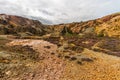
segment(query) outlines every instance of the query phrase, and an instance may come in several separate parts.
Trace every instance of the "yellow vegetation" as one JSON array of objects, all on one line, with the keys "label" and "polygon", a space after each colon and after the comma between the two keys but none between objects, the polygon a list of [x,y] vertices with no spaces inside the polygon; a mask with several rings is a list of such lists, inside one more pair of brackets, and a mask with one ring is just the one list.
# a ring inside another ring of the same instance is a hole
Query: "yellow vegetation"
[{"label": "yellow vegetation", "polygon": [[66,65],[65,72],[61,80],[119,80],[120,78],[120,58],[118,57],[113,56],[101,53],[95,52],[91,50],[85,49],[83,53],[80,54],[82,55],[96,59],[93,61],[95,62],[87,63],[89,62],[83,63],[83,65],[76,64],[76,62],[71,62],[66,61]]},{"label": "yellow vegetation", "polygon": [[120,37],[120,16],[118,16],[114,18],[107,22],[100,25],[95,28],[95,32],[99,35],[103,34],[104,36],[115,37]]}]

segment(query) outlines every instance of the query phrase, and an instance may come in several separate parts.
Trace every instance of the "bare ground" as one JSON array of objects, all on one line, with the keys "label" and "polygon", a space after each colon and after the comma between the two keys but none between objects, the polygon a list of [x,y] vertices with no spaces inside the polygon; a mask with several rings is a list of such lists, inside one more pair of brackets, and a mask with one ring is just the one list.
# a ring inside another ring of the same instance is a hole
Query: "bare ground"
[{"label": "bare ground", "polygon": [[[55,56],[51,54],[56,54],[57,46],[45,41],[39,40],[13,40],[13,41],[7,44],[7,46],[11,47],[12,46],[17,46],[19,45],[24,46],[28,46],[32,48],[33,48],[34,51],[35,49],[38,54],[38,60],[35,62],[36,61],[26,60],[27,61],[22,63],[21,65],[23,65],[23,68],[26,68],[26,70],[24,69],[23,71],[21,67],[21,71],[23,72],[23,74],[19,74],[18,76],[13,76],[12,78],[12,73],[14,73],[15,71],[13,71],[9,70],[4,73],[7,75],[9,75],[10,78],[7,79],[11,80],[59,80],[60,76],[61,77],[64,67],[63,61]],[[18,70],[17,73],[20,72],[20,70]],[[20,65],[18,65],[16,66],[20,67]],[[34,52],[33,55],[35,54]],[[6,79],[2,79],[5,80],[6,80]],[[29,62],[30,61],[32,62]],[[28,70],[30,71],[27,71]]]},{"label": "bare ground", "polygon": [[[120,58],[116,56],[108,55],[101,52],[96,52],[88,49],[84,49],[82,53],[77,53],[74,51],[67,51],[59,52],[58,49],[57,45],[50,43],[46,41],[40,40],[18,39],[20,40],[13,40],[13,41],[6,44],[6,46],[11,47],[13,47],[12,50],[17,50],[22,51],[26,50],[22,48],[27,48],[27,51],[27,52],[31,52],[30,53],[22,52],[24,53],[16,52],[11,52],[5,51],[8,49],[1,51],[0,52],[0,80],[119,80],[120,78]],[[33,57],[27,55],[32,55],[32,56],[36,55],[34,60]],[[69,54],[69,57],[68,55],[66,56],[65,54]],[[61,54],[62,56],[58,55]]]}]

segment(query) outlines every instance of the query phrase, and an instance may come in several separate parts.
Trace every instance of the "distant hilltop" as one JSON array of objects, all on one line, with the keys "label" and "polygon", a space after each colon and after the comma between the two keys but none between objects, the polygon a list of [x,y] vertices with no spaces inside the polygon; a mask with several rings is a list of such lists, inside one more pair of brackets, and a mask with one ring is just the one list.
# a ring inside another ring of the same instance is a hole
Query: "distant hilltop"
[{"label": "distant hilltop", "polygon": [[42,29],[44,26],[42,23],[36,20],[32,20],[27,18],[25,18],[18,16],[8,15],[4,14],[0,14],[0,30],[1,30],[0,34],[19,34],[25,32],[32,33],[30,34],[37,35],[41,35],[45,34],[43,33],[43,29]]}]

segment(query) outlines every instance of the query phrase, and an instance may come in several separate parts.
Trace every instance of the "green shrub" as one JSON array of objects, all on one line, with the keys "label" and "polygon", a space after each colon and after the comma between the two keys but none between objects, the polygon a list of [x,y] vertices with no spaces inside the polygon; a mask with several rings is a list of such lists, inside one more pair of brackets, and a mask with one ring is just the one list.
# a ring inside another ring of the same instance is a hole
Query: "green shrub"
[{"label": "green shrub", "polygon": [[105,30],[103,30],[100,32],[99,33],[97,36],[100,37],[104,37],[105,35]]}]

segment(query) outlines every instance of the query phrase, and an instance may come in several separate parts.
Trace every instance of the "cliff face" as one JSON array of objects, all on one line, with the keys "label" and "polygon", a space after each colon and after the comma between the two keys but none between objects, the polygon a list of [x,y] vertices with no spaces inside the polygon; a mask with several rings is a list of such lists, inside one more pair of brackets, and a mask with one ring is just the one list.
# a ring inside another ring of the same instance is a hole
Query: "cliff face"
[{"label": "cliff face", "polygon": [[38,21],[36,20],[32,20],[25,18],[17,16],[10,15],[0,14],[0,32],[1,30],[0,34],[14,34],[27,33],[25,32],[35,35],[43,35],[44,33],[44,28],[43,30],[44,26],[44,25]]}]

